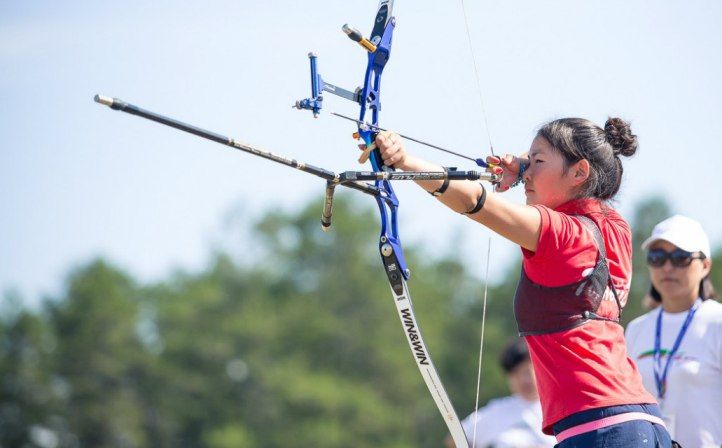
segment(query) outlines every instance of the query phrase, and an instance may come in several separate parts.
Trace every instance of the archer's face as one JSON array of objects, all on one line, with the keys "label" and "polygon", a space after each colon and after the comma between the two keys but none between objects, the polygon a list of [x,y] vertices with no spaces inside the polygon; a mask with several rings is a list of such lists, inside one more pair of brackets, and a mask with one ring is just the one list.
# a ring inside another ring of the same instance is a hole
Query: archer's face
[{"label": "archer's face", "polygon": [[571,174],[573,170],[571,166],[565,173],[565,159],[547,140],[541,137],[536,137],[532,143],[529,152],[530,165],[524,174],[526,201],[527,205],[543,205],[551,208],[555,208],[571,199],[576,185]]}]

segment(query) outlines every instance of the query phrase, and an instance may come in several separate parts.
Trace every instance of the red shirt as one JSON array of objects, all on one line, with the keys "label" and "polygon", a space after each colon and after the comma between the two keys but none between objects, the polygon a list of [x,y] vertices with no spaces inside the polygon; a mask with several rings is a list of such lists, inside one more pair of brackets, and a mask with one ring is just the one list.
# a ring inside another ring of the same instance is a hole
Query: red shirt
[{"label": "red shirt", "polygon": [[[593,320],[570,330],[526,337],[537,381],[543,415],[543,432],[552,434],[551,425],[572,414],[589,409],[626,404],[656,403],[655,399],[645,390],[635,364],[627,355],[622,325],[613,322]],[[587,216],[597,224],[604,238],[611,278],[622,304],[626,303],[631,279],[631,232],[628,224],[616,211],[593,199],[583,199],[568,202],[553,210],[543,206],[535,206],[541,215],[541,230],[536,253],[522,249],[524,258],[522,266],[530,280],[544,286],[561,286],[579,281],[592,270],[599,254],[593,236],[574,214]],[[618,313],[617,303],[611,294],[606,294],[598,311],[601,316],[616,318]]]}]

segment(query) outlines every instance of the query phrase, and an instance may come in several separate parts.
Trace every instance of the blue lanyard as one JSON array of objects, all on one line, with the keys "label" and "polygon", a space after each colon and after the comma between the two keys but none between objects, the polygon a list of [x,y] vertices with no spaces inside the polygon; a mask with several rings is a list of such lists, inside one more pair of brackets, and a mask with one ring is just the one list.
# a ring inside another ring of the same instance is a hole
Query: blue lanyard
[{"label": "blue lanyard", "polygon": [[661,363],[662,352],[661,347],[662,317],[663,311],[661,305],[656,323],[654,352],[653,357],[654,361],[653,365],[658,398],[664,398],[667,384],[666,383],[669,368],[676,353],[700,304],[698,300],[689,311],[683,324],[678,334],[671,350],[667,352],[667,359],[663,369]]}]

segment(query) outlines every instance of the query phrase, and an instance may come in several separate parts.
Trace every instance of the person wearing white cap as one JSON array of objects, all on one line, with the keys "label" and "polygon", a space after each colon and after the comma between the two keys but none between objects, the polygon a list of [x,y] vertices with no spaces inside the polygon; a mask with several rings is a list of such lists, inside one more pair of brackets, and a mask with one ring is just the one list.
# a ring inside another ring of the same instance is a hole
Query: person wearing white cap
[{"label": "person wearing white cap", "polygon": [[722,447],[722,308],[709,276],[712,263],[709,240],[698,221],[677,214],[661,222],[654,227],[652,234],[641,246],[646,251],[651,283],[650,298],[661,303],[659,307],[632,321],[626,331],[627,346],[630,357],[636,361],[646,389],[657,396],[668,431],[684,447]]}]

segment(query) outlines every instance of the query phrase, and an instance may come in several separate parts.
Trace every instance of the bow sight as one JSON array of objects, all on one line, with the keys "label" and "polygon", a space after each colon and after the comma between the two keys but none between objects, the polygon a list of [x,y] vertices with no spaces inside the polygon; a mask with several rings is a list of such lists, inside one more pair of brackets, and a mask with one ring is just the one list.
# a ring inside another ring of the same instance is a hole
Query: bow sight
[{"label": "bow sight", "polygon": [[367,109],[371,109],[373,122],[378,121],[378,112],[381,107],[379,99],[380,79],[384,68],[390,56],[393,32],[395,28],[395,18],[391,16],[393,4],[393,0],[381,0],[370,39],[366,39],[360,32],[346,24],[342,28],[343,32],[352,40],[368,51],[368,60],[364,85],[353,92],[324,81],[317,68],[317,56],[312,52],[308,54],[310,64],[312,97],[296,101],[294,108],[310,110],[316,118],[322,109],[323,96],[321,92],[325,91],[360,104],[361,109],[359,121],[364,122],[365,114]]}]

